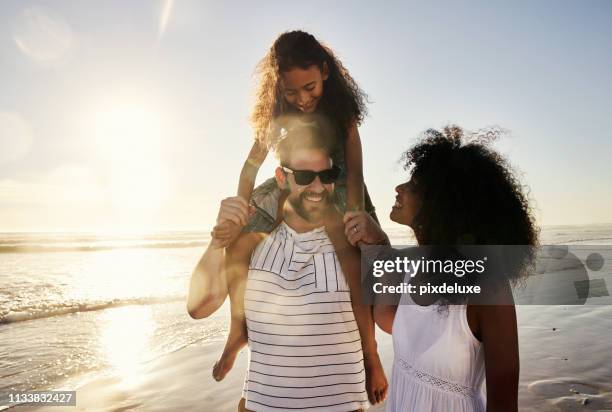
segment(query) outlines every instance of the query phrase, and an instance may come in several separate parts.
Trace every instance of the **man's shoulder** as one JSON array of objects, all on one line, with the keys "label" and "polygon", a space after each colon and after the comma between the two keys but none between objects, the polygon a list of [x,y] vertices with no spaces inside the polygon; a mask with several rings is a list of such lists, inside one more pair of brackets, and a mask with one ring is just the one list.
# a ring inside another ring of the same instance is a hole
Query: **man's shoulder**
[{"label": "man's shoulder", "polygon": [[255,248],[264,240],[269,236],[269,234],[260,232],[250,232],[241,234],[228,248],[228,252],[237,258],[243,257],[248,258],[252,253]]}]

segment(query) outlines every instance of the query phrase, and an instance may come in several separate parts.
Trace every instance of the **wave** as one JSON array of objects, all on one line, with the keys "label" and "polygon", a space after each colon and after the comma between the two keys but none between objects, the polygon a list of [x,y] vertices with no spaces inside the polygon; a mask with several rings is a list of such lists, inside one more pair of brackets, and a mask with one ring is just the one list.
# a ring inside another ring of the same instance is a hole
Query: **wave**
[{"label": "wave", "polygon": [[10,311],[0,316],[0,324],[7,324],[66,315],[76,313],[105,310],[110,308],[133,305],[148,305],[185,300],[185,296],[181,295],[174,295],[172,296],[150,297],[137,298],[115,299],[109,301],[90,303],[66,304],[56,305],[41,309],[18,311]]},{"label": "wave", "polygon": [[569,238],[554,242],[549,243],[551,244],[558,245],[562,245],[569,244],[577,242],[598,241],[612,241],[612,237],[569,237]]},{"label": "wave", "polygon": [[13,244],[40,243],[90,243],[104,241],[110,242],[131,241],[168,241],[195,240],[207,237],[210,233],[203,231],[194,231],[190,232],[165,232],[145,234],[133,235],[128,234],[122,235],[87,233],[80,233],[62,232],[56,233],[34,232],[20,232],[16,233],[0,232],[0,245]]},{"label": "wave", "polygon": [[63,244],[59,245],[51,244],[20,244],[0,245],[0,253],[35,253],[58,252],[85,252],[100,251],[120,249],[158,249],[181,248],[202,247],[208,244],[209,240],[193,240],[189,241],[159,242],[146,242],[118,244]]},{"label": "wave", "polygon": [[[123,234],[111,233],[79,232],[0,232],[0,254],[7,253],[36,253],[59,252],[88,252],[121,249],[166,249],[199,247],[206,246],[210,240],[210,234],[205,231],[166,231],[142,233],[127,233]],[[612,242],[612,224],[599,224],[594,225],[570,226],[544,226],[540,237],[543,244],[567,244],[592,241],[603,242]],[[405,227],[396,225],[383,227],[395,245],[403,244],[410,245],[416,243],[412,231]]]}]

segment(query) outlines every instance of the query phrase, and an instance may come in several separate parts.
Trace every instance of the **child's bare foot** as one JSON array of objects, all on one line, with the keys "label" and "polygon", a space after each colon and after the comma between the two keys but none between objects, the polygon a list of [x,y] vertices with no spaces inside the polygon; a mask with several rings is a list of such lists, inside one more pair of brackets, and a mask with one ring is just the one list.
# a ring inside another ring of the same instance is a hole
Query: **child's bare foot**
[{"label": "child's bare foot", "polygon": [[231,351],[225,349],[219,360],[214,365],[212,374],[214,379],[217,381],[221,381],[232,368],[236,357],[239,350]]},{"label": "child's bare foot", "polygon": [[374,405],[382,402],[386,399],[388,387],[388,383],[379,357],[377,353],[373,353],[375,354],[364,356],[364,363],[366,374],[366,389],[370,403]]},{"label": "child's bare foot", "polygon": [[[232,368],[237,355],[240,351],[248,343],[248,337],[246,329],[246,322],[244,317],[238,316],[233,316],[231,319],[230,330],[222,355],[213,367],[212,377],[217,381],[221,381]],[[235,305],[234,301],[231,305]]]}]

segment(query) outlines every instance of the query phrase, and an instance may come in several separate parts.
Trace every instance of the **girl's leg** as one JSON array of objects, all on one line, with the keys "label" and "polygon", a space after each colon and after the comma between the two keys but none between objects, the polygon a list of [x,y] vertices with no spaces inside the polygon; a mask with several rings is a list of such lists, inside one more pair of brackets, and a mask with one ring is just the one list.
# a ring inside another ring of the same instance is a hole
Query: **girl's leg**
[{"label": "girl's leg", "polygon": [[[223,353],[213,368],[213,378],[218,381],[222,380],[232,367],[238,352],[248,343],[248,338],[244,308],[244,296],[248,271],[248,267],[237,268],[237,259],[232,258],[234,243],[226,249],[226,269],[231,309],[231,321],[229,333]],[[255,213],[251,215],[248,224],[242,229],[243,237],[258,233],[252,240],[256,246],[264,238],[265,234],[273,231],[279,222],[276,216],[280,216],[279,210],[281,210],[286,197],[279,189],[274,178],[270,178],[255,189],[252,200],[255,205]]]},{"label": "girl's leg", "polygon": [[[233,270],[229,268],[226,271],[229,291],[231,318],[229,332],[225,346],[222,355],[213,367],[213,378],[218,381],[221,381],[233,366],[236,357],[240,350],[247,344],[248,338],[244,308],[244,298],[247,276],[248,271],[240,270]],[[226,265],[233,265],[231,253],[228,251],[226,258]]]},{"label": "girl's leg", "polygon": [[326,230],[335,250],[343,272],[349,285],[352,305],[356,322],[360,333],[366,373],[366,388],[370,404],[377,404],[385,399],[388,386],[387,380],[377,350],[372,306],[363,304],[361,292],[361,260],[360,251],[349,243],[344,234],[344,226],[341,215],[334,211],[326,220]]},{"label": "girl's leg", "polygon": [[232,367],[236,357],[239,352],[247,343],[248,339],[244,306],[244,301],[250,256],[253,249],[265,238],[265,234],[261,233],[249,233],[243,235],[235,242],[226,249],[226,262],[225,262],[230,301],[231,316],[229,333],[223,353],[218,361],[213,368],[213,377],[218,381],[222,380]]},{"label": "girl's leg", "polygon": [[254,412],[245,408],[245,406],[246,402],[245,398],[241,398],[241,399],[239,402],[238,408],[238,412]]}]

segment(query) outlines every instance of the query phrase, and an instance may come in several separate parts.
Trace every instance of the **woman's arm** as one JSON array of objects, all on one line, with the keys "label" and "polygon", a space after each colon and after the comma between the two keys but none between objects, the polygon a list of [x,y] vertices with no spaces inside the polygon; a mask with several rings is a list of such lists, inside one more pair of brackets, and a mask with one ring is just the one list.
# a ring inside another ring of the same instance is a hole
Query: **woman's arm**
[{"label": "woman's arm", "polygon": [[518,411],[518,386],[520,365],[519,356],[517,325],[515,306],[511,304],[503,304],[501,305],[486,305],[476,306],[477,310],[478,331],[483,344],[485,360],[487,399],[487,411]]},{"label": "woman's arm", "polygon": [[267,156],[268,151],[266,147],[256,140],[251,148],[247,159],[245,162],[241,171],[237,195],[240,196],[248,202],[249,201],[254,187],[257,174],[260,167]]},{"label": "woman's arm", "polygon": [[392,327],[397,309],[397,305],[392,305],[374,304],[374,320],[380,329],[389,334],[392,334]]},{"label": "woman's arm", "polygon": [[360,211],[364,210],[364,191],[363,172],[362,149],[359,133],[357,128],[357,124],[353,122],[348,130],[345,147],[345,155],[347,178],[347,211]]}]

